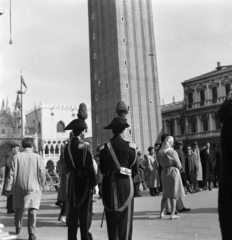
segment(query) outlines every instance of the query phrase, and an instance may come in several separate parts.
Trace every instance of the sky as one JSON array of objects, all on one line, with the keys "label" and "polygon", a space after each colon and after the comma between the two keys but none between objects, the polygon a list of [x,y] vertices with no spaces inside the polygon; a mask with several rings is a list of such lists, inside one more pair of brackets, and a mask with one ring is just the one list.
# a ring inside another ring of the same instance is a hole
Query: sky
[{"label": "sky", "polygon": [[[20,86],[20,71],[21,69],[28,89],[24,97],[24,106],[28,109],[33,107],[35,103],[43,102],[49,104],[78,105],[83,102],[90,106],[90,78],[89,55],[88,16],[88,0],[12,0],[12,38],[13,44],[9,44],[10,34],[9,0],[0,0],[0,8],[5,12],[0,18],[0,100],[8,98],[11,105],[16,99],[16,92]],[[152,0],[158,71],[161,100],[167,104],[172,102],[174,95],[176,101],[183,101],[183,89],[181,83],[186,80],[214,70],[218,61],[223,65],[232,65],[232,0]]]}]

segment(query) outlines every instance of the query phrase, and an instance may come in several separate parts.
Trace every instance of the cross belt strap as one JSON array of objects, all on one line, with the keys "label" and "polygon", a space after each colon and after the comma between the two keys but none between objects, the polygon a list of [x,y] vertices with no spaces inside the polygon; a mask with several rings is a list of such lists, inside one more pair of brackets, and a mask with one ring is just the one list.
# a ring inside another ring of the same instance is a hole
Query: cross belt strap
[{"label": "cross belt strap", "polygon": [[127,175],[131,176],[131,170],[127,168],[121,167],[114,151],[110,141],[107,143],[108,148],[115,163],[117,167],[121,174]]}]

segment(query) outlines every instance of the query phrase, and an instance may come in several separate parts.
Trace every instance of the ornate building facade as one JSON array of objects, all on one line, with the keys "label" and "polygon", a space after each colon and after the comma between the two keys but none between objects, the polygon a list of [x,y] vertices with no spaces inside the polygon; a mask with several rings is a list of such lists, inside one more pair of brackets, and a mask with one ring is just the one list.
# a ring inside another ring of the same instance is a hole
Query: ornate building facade
[{"label": "ornate building facade", "polygon": [[[65,131],[64,128],[73,120],[77,117],[77,113],[80,106],[67,106],[61,105],[45,104],[41,102],[32,109],[26,111],[26,134],[37,134],[38,138],[38,151],[43,157],[46,164],[50,159],[56,166],[60,156],[60,152],[62,147],[69,137],[70,131]],[[92,134],[91,117],[91,110],[92,109],[88,108],[88,113],[89,117],[86,121],[88,126],[88,128],[85,135],[85,139],[91,141]]]},{"label": "ornate building facade", "polygon": [[20,112],[19,110],[14,108],[14,107],[10,108],[8,105],[8,100],[6,101],[6,105],[4,100],[2,100],[2,104],[0,112],[0,166],[5,164],[5,157],[7,153],[11,151],[11,146],[12,144],[16,144],[21,145],[21,127]]},{"label": "ornate building facade", "polygon": [[161,110],[162,112],[163,132],[175,136],[175,140],[180,140],[187,144],[191,144],[193,141],[197,141],[199,145],[203,145],[207,142],[214,143],[220,143],[220,133],[221,125],[215,116],[215,114],[225,99],[226,96],[232,88],[232,66],[221,66],[219,62],[215,70],[197,77],[192,78],[183,82],[182,84],[184,91],[184,101],[174,103],[162,106]]}]

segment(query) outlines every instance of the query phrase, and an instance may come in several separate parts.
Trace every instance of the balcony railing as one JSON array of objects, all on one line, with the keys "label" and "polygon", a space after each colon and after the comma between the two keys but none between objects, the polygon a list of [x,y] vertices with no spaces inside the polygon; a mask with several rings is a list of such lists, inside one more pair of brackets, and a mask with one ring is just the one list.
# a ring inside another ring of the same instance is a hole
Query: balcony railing
[{"label": "balcony railing", "polygon": [[176,135],[174,136],[177,141],[179,140],[196,139],[200,138],[215,137],[219,137],[221,132],[221,130],[214,130],[212,131],[207,131],[203,132],[191,133],[179,135]]},{"label": "balcony railing", "polygon": [[59,159],[60,158],[60,154],[56,154],[50,153],[52,154],[46,154],[44,155],[45,159],[57,159],[58,158]]},{"label": "balcony railing", "polygon": [[212,105],[221,104],[222,104],[226,97],[218,97],[220,98],[216,98],[203,101],[198,102],[190,103],[185,106],[187,106],[187,110],[198,108],[200,108]]},{"label": "balcony railing", "polygon": [[170,104],[162,105],[161,107],[161,111],[163,112],[176,109],[183,108],[184,108],[184,101],[178,101],[180,102],[175,102]]}]

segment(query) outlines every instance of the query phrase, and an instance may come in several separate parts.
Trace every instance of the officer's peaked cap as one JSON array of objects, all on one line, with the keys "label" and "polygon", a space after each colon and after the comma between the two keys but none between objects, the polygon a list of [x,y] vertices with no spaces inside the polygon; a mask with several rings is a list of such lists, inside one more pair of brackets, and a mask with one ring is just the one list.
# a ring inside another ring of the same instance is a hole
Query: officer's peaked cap
[{"label": "officer's peaked cap", "polygon": [[123,117],[115,117],[108,126],[104,127],[104,129],[111,129],[124,128],[128,128],[130,126],[127,122]]},{"label": "officer's peaked cap", "polygon": [[82,120],[80,119],[75,119],[69,123],[66,127],[65,130],[77,130],[77,131],[86,129],[87,127],[86,123]]}]

